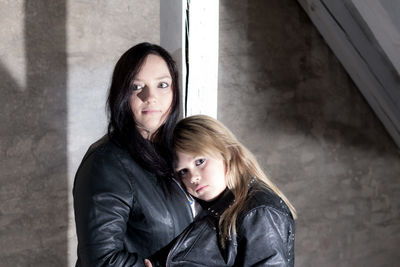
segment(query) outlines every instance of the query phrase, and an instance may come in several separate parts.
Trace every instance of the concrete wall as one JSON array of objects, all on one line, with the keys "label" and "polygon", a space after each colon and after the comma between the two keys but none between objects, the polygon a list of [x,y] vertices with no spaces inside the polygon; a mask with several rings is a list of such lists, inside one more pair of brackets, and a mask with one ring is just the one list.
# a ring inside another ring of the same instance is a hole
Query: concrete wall
[{"label": "concrete wall", "polygon": [[396,266],[400,260],[398,249],[400,241],[400,157],[395,145],[371,109],[299,5],[296,0],[220,0],[220,42],[218,118],[228,125],[244,144],[255,153],[261,164],[293,203],[298,211],[296,243],[296,266]]},{"label": "concrete wall", "polygon": [[9,1],[0,0],[0,108],[0,266],[74,266],[76,250],[75,232],[71,206],[71,188],[73,176],[84,153],[90,144],[105,133],[106,124],[105,109],[105,97],[113,68],[119,56],[133,44],[143,41],[159,43],[159,1],[126,1],[42,0]]},{"label": "concrete wall", "polygon": [[0,12],[1,38],[0,85],[1,96],[0,101],[1,110],[0,117],[0,234],[0,266],[65,266],[67,259],[68,197],[67,184],[67,142],[66,138],[67,118],[66,98],[67,86],[66,30],[66,7],[64,1],[56,0],[54,1],[1,1]]},{"label": "concrete wall", "polygon": [[[296,266],[394,266],[400,259],[397,247],[400,241],[400,158],[395,146],[373,113],[295,0],[220,0],[219,116],[257,156],[262,164],[298,209],[296,249]],[[159,43],[159,1],[94,1],[74,0],[12,1],[0,0],[0,162],[0,266],[73,266],[75,255],[75,240],[71,209],[71,183],[78,164],[88,145],[105,131],[104,101],[112,68],[120,54],[132,45],[143,40]]]}]

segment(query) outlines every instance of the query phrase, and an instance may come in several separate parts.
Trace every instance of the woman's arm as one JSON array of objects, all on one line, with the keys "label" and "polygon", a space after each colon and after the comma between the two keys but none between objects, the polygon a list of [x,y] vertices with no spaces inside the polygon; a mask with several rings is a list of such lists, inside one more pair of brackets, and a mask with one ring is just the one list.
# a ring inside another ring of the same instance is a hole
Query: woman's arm
[{"label": "woman's arm", "polygon": [[290,214],[287,214],[271,207],[260,207],[254,209],[247,213],[242,222],[238,234],[238,252],[234,266],[294,266],[293,244],[294,242],[294,222]]},{"label": "woman's arm", "polygon": [[75,216],[78,240],[78,259],[77,266],[144,266],[143,259],[137,253],[129,253],[125,250],[124,241],[127,225],[131,209],[133,208],[133,190],[128,176],[120,162],[111,151],[97,151],[85,157],[79,168],[76,177],[73,191]]}]

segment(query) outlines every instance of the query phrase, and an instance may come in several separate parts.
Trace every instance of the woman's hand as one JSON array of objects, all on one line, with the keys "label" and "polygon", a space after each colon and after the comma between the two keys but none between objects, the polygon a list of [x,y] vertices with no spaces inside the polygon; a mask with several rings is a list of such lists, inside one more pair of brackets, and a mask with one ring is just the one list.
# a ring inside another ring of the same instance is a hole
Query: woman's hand
[{"label": "woman's hand", "polygon": [[144,262],[145,266],[148,267],[152,267],[152,265],[150,261],[151,260],[145,259]]}]

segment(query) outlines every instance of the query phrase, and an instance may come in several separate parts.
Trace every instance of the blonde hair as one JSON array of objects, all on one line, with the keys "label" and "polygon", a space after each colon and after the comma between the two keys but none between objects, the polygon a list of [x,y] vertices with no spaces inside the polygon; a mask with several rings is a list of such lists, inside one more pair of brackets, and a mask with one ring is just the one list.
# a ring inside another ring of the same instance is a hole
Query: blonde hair
[{"label": "blonde hair", "polygon": [[258,180],[260,184],[276,193],[288,206],[292,214],[293,218],[296,218],[296,212],[294,207],[284,195],[271,181],[262,170],[253,154],[244,147],[229,130],[220,122],[208,116],[202,115],[196,115],[181,120],[177,125],[174,132],[174,145],[175,151],[196,155],[208,155],[220,157],[224,160],[226,169],[226,178],[227,186],[232,192],[235,198],[235,202],[221,215],[219,222],[219,227],[222,246],[225,246],[225,239],[230,238],[232,234],[236,234],[236,220],[239,213],[244,209],[245,201],[248,195],[248,186],[251,179],[254,178]]}]

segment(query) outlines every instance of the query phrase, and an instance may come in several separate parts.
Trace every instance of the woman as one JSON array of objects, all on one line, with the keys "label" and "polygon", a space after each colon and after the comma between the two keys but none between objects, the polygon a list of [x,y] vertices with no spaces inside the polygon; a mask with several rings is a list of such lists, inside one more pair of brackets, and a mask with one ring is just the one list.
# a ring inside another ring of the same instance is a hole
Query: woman
[{"label": "woman", "polygon": [[167,244],[183,230],[192,221],[192,214],[185,195],[177,183],[170,178],[172,171],[171,167],[172,156],[171,149],[173,129],[179,114],[179,98],[178,75],[175,63],[169,54],[159,46],[147,43],[141,43],[131,48],[122,55],[115,67],[107,101],[109,114],[108,134],[92,145],[84,157],[76,175],[73,190],[75,217],[78,241],[78,258],[76,266],[143,266],[143,259]]},{"label": "woman", "polygon": [[[179,266],[294,266],[294,226],[295,210],[287,199],[271,181],[267,178],[254,157],[244,146],[240,144],[231,132],[219,122],[209,117],[200,115],[186,118],[179,122],[175,130],[174,143],[177,158],[176,169],[176,174],[183,183],[188,193],[195,197],[203,208],[202,212],[196,217],[194,222],[173,242],[165,249],[160,251],[151,258],[154,265]],[[150,262],[146,259],[146,266],[151,266]]]}]

